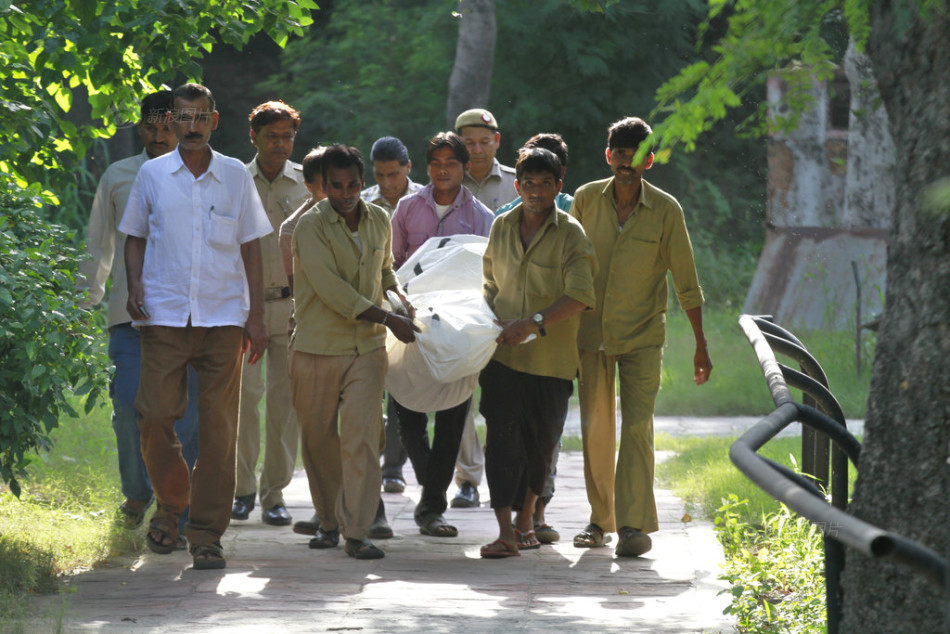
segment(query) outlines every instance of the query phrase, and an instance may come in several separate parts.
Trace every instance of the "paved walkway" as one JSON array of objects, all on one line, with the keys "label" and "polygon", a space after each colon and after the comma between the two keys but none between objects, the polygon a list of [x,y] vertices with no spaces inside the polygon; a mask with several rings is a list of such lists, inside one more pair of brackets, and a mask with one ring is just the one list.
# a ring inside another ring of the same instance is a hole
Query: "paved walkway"
[{"label": "paved walkway", "polygon": [[[420,489],[412,483],[403,494],[383,494],[396,538],[376,542],[386,551],[385,559],[362,563],[346,557],[341,547],[328,551],[309,550],[307,537],[260,523],[257,510],[249,521],[233,522],[223,540],[229,565],[224,571],[194,571],[185,551],[163,556],[148,553],[134,560],[117,560],[71,579],[65,606],[60,595],[36,598],[37,619],[27,631],[55,631],[61,619],[64,631],[153,632],[421,632],[553,631],[558,632],[729,632],[733,624],[721,613],[728,604],[724,583],[717,579],[723,553],[708,522],[686,521],[683,503],[666,490],[656,491],[661,530],[653,535],[654,549],[639,559],[614,558],[613,549],[575,550],[570,539],[588,522],[582,455],[565,451],[558,465],[557,492],[548,513],[548,521],[561,531],[562,542],[506,560],[481,560],[478,547],[494,539],[497,530],[491,508],[449,509],[445,517],[460,529],[459,538],[443,539],[420,535],[411,517]],[[656,421],[656,431],[679,435],[737,435],[759,419],[662,417]],[[305,475],[301,470],[285,492],[290,512],[298,519],[312,515]],[[579,435],[579,423],[574,412],[566,424],[565,435]],[[853,421],[848,428],[860,430],[860,421]]]},{"label": "paved walkway", "polygon": [[[148,553],[132,561],[117,560],[71,579],[65,607],[59,595],[36,599],[38,619],[28,631],[54,631],[60,618],[65,631],[152,632],[346,632],[469,632],[522,631],[725,632],[733,629],[721,612],[729,601],[718,593],[726,587],[716,578],[723,555],[708,522],[681,522],[685,512],[682,503],[667,491],[657,491],[661,530],[653,535],[654,549],[642,558],[614,558],[613,549],[575,550],[570,540],[588,521],[581,454],[567,451],[560,458],[557,493],[548,513],[548,521],[562,532],[562,542],[506,560],[481,560],[478,547],[494,539],[497,530],[492,511],[485,505],[477,509],[449,509],[445,517],[460,528],[459,538],[443,539],[419,535],[411,516],[420,488],[411,484],[404,494],[383,494],[396,537],[376,542],[386,551],[385,559],[362,563],[346,557],[341,547],[328,551],[309,550],[307,537],[261,523],[256,510],[250,521],[234,522],[223,539],[229,567],[221,571],[194,571],[185,551],[163,556]],[[300,471],[285,492],[291,513],[298,519],[311,515],[305,475]]]}]

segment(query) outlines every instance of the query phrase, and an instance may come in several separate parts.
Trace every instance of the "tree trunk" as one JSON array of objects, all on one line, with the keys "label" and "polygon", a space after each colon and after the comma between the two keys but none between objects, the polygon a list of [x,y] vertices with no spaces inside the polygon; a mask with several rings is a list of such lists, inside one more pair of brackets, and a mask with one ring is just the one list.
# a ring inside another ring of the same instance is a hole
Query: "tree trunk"
[{"label": "tree trunk", "polygon": [[[931,14],[919,19],[915,3],[892,0],[871,1],[871,37],[868,49],[888,116],[896,149],[896,199],[888,254],[886,304],[875,358],[864,447],[851,511],[858,517],[916,540],[946,557],[950,549],[950,525],[947,508],[950,503],[950,373],[950,203],[944,189],[943,200],[936,200],[935,187],[942,180],[946,188],[950,174],[950,7],[945,0]],[[849,551],[844,578],[844,617],[841,632],[947,632],[950,628],[946,595],[908,568],[876,562]]]},{"label": "tree trunk", "polygon": [[496,36],[494,0],[463,0],[460,4],[459,32],[455,60],[449,83],[449,93],[447,103],[447,129],[454,129],[456,116],[467,109],[479,107],[487,108],[489,101]]}]

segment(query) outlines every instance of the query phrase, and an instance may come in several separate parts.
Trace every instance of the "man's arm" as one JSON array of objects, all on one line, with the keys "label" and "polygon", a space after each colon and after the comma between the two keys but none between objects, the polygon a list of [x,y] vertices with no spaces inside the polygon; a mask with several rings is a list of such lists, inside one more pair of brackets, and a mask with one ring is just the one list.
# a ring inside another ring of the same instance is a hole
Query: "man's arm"
[{"label": "man's arm", "polygon": [[[521,343],[530,335],[538,332],[538,325],[530,318],[513,320],[494,321],[503,327],[503,332],[495,339],[499,344],[516,345]],[[539,312],[542,316],[546,326],[570,318],[583,312],[587,307],[584,303],[566,295],[562,295],[558,300]]]},{"label": "man's arm", "polygon": [[264,323],[263,288],[263,273],[261,249],[259,239],[254,239],[241,245],[241,254],[249,287],[250,309],[245,327],[244,342],[244,350],[250,352],[247,362],[253,366],[262,356],[266,347],[268,338]]},{"label": "man's arm", "polygon": [[147,239],[130,235],[126,237],[124,255],[127,272],[127,286],[128,290],[127,311],[133,320],[147,320],[146,314],[141,311],[144,306],[144,288],[142,282],[142,276]]},{"label": "man's arm", "polygon": [[374,305],[358,315],[356,318],[381,324],[389,328],[400,341],[407,344],[415,341],[415,333],[421,330],[411,321],[415,313],[414,309],[399,289],[397,284],[385,290],[394,292],[407,307],[410,313],[408,318],[392,312],[388,312],[378,306]]},{"label": "man's arm", "polygon": [[707,343],[705,338],[703,329],[702,310],[701,306],[685,310],[693,331],[696,343],[696,350],[694,356],[694,381],[697,385],[701,385],[707,382],[710,376],[713,367],[707,349]]},{"label": "man's arm", "polygon": [[79,269],[80,277],[77,281],[77,288],[88,290],[89,294],[88,299],[80,303],[87,308],[100,302],[105,294],[106,281],[111,271],[115,249],[115,230],[114,215],[110,213],[111,204],[112,178],[108,169],[98,186],[92,205],[86,237],[86,252],[89,257],[81,263]]}]

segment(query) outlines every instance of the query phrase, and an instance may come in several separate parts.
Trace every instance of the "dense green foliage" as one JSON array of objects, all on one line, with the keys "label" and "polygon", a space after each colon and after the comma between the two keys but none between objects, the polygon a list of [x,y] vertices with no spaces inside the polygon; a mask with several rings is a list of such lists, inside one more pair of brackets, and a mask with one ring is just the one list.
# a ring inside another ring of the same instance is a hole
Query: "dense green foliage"
[{"label": "dense green foliage", "polygon": [[[497,30],[490,108],[501,124],[502,142],[497,158],[503,163],[513,165],[517,147],[541,130],[561,133],[570,146],[570,160],[564,188],[571,193],[582,183],[610,176],[604,155],[607,125],[625,115],[647,116],[655,107],[655,92],[665,80],[710,50],[695,51],[693,42],[706,5],[698,0],[676,0],[667,2],[579,3],[559,0],[508,0],[495,6]],[[427,183],[423,159],[426,140],[444,127],[448,85],[458,28],[452,12],[409,0],[376,0],[370,4],[334,3],[318,18],[325,28],[311,30],[303,39],[289,43],[281,57],[281,71],[260,86],[301,109],[304,118],[296,151],[300,156],[316,143],[345,142],[368,152],[375,138],[389,134],[403,139],[415,160],[413,179]],[[761,243],[765,193],[765,149],[763,141],[735,134],[735,124],[758,109],[765,90],[750,95],[734,117],[708,134],[693,155],[672,155],[669,164],[656,167],[647,178],[680,198],[696,242],[720,252],[756,248]],[[750,266],[746,254],[739,253],[743,266]],[[373,19],[367,19],[367,6],[371,6]]]},{"label": "dense green foliage", "polygon": [[[0,63],[5,69],[0,85],[0,132],[8,142],[0,146],[0,171],[22,184],[41,183],[50,191],[60,191],[70,182],[71,174],[62,168],[74,165],[95,138],[112,136],[118,121],[137,120],[137,98],[176,77],[197,78],[202,75],[196,60],[220,41],[239,47],[262,29],[281,44],[312,22],[308,10],[317,8],[312,0],[229,0],[213,3],[193,1],[145,0],[65,2],[61,0],[33,0],[25,4],[0,0]],[[74,88],[86,91],[93,119],[103,125],[78,127],[64,117],[72,106]],[[47,200],[56,203],[55,195],[47,192]]]},{"label": "dense green foliage", "polygon": [[89,313],[80,307],[74,285],[81,254],[70,245],[71,238],[62,227],[43,221],[37,213],[40,201],[12,184],[8,190],[0,190],[0,355],[4,360],[0,372],[0,477],[19,495],[18,479],[34,450],[50,448],[49,434],[64,414],[76,415],[68,399],[69,394],[88,395],[87,410],[94,404],[102,391],[105,367],[88,332]]},{"label": "dense green foliage", "polygon": [[797,633],[825,631],[825,584],[823,575],[824,559],[821,531],[807,520],[794,514],[784,504],[778,512],[763,515],[757,525],[748,524],[740,515],[747,502],[732,493],[718,510],[715,520],[715,529],[726,558],[725,571],[720,577],[731,585],[732,602],[727,612],[734,616],[739,632],[778,632]]}]

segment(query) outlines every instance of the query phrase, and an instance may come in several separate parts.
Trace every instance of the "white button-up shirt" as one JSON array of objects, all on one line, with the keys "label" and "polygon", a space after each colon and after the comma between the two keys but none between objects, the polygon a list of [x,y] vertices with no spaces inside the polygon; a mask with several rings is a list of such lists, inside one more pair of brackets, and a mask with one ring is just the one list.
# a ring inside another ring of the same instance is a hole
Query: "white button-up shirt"
[{"label": "white button-up shirt", "polygon": [[190,319],[195,327],[245,326],[249,310],[249,292],[240,246],[270,233],[272,229],[249,172],[242,162],[213,151],[208,170],[197,178],[185,166],[177,149],[144,164],[134,182],[119,230],[128,235],[147,239],[142,277],[145,307],[151,315],[147,321],[133,321],[133,325],[157,325],[185,327]]}]

